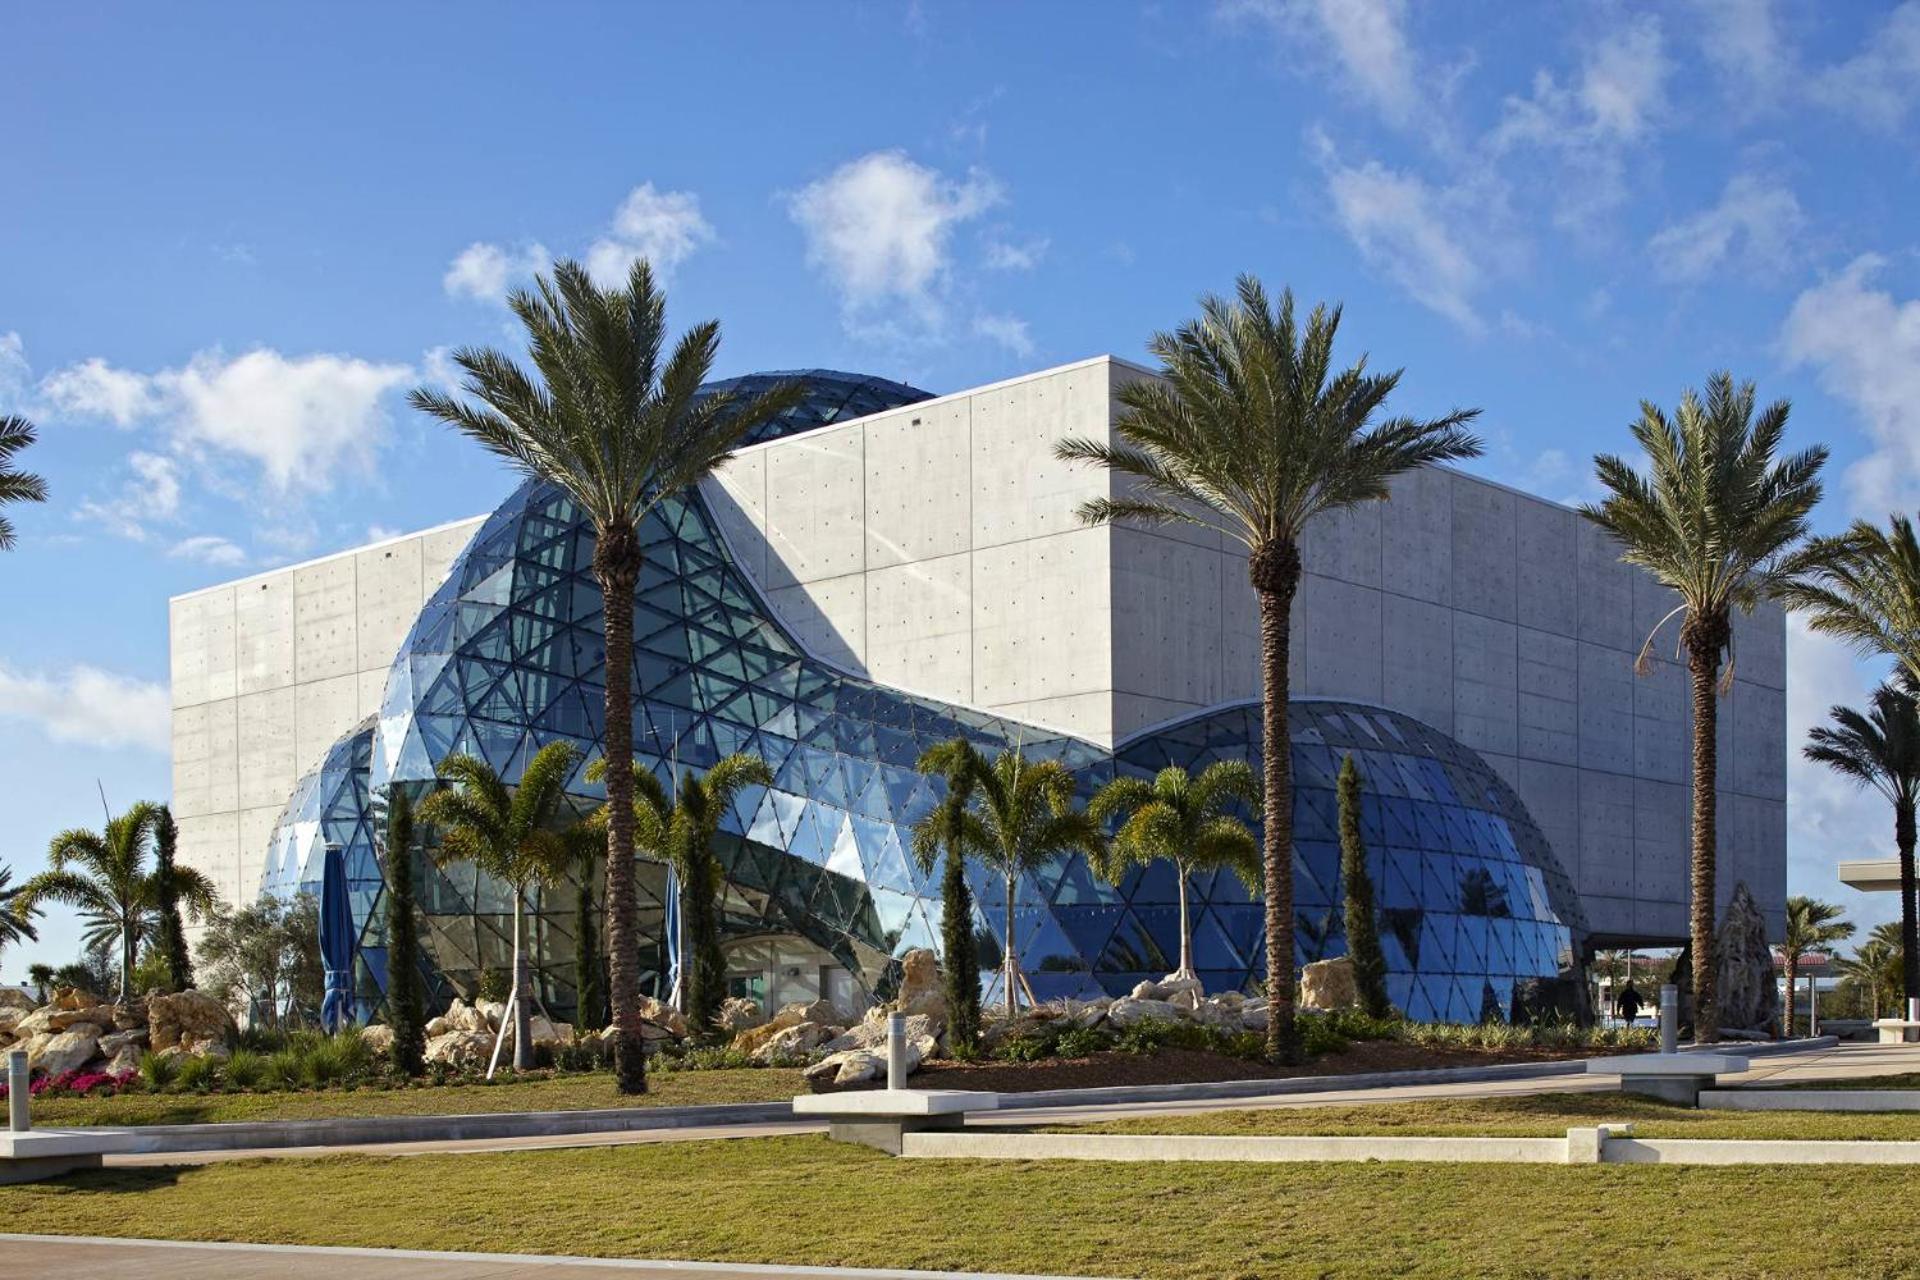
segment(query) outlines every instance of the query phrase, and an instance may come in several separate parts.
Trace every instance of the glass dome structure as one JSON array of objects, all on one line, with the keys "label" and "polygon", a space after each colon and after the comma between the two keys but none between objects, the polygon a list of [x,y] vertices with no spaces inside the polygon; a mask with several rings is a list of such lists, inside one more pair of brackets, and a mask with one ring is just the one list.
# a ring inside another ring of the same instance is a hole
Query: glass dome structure
[{"label": "glass dome structure", "polygon": [[[828,956],[867,994],[885,994],[905,950],[939,946],[938,875],[922,875],[909,854],[910,827],[938,801],[940,785],[912,768],[924,748],[960,734],[989,754],[1013,746],[1069,765],[1087,796],[1117,769],[1149,773],[1170,762],[1198,767],[1229,754],[1258,762],[1258,706],[1220,708],[1122,743],[1115,751],[1013,720],[897,691],[814,658],[791,637],[738,564],[698,490],[661,502],[641,528],[646,562],[634,605],[635,755],[665,781],[740,750],[767,760],[775,785],[747,790],[722,823],[723,933],[732,942],[795,937]],[[1378,708],[1306,701],[1295,705],[1297,961],[1342,953],[1332,776],[1349,751],[1365,776],[1364,817],[1394,1001],[1416,1019],[1522,1018],[1543,1005],[1571,1006],[1581,923],[1571,886],[1517,797],[1475,753],[1412,718]],[[391,668],[378,721],[343,740],[302,787],[276,839],[275,884],[297,883],[313,841],[300,842],[308,808],[338,805],[337,828],[371,845],[389,787],[431,788],[439,761],[458,751],[480,755],[512,782],[541,745],[565,739],[596,755],[601,741],[605,651],[591,525],[555,485],[527,481],[487,520],[419,616]],[[1039,999],[1118,993],[1169,970],[1178,948],[1175,884],[1169,867],[1153,866],[1109,887],[1074,857],[1020,880],[1014,926],[1028,979]],[[434,964],[446,983],[469,992],[482,971],[506,965],[510,924],[506,892],[468,868],[445,874],[423,865],[416,873]],[[1264,974],[1262,908],[1226,873],[1193,881],[1196,962],[1210,990],[1248,988]],[[808,403],[757,435],[767,439],[926,397],[924,392],[879,380],[808,370]],[[558,1013],[572,1006],[576,886],[563,886],[530,903],[539,994]],[[665,978],[664,869],[639,864],[643,981],[658,990]],[[995,1001],[1003,923],[1001,887],[979,866],[972,868],[986,997]],[[385,986],[377,884],[353,898],[365,954],[363,1005]],[[569,798],[582,814],[601,803],[602,791],[575,776]]]}]

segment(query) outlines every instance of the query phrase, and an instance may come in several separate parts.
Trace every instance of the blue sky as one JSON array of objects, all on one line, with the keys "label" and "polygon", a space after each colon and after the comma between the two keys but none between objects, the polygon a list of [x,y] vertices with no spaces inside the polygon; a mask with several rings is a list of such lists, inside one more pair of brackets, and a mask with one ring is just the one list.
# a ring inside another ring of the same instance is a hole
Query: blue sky
[{"label": "blue sky", "polygon": [[[1130,356],[1242,270],[1346,306],[1346,351],[1406,369],[1399,409],[1484,408],[1485,473],[1559,500],[1591,496],[1590,454],[1620,447],[1640,397],[1667,403],[1722,366],[1795,403],[1793,439],[1834,448],[1826,525],[1920,497],[1919,5],[1410,3],[1399,0],[1198,0],[1166,4],[519,6],[10,6],[0,18],[3,207],[0,217],[0,411],[28,412],[44,433],[26,460],[53,485],[53,502],[17,516],[22,543],[0,566],[0,776],[8,779],[0,863],[31,874],[52,830],[100,820],[99,782],[113,806],[166,794],[166,598],[174,592],[489,509],[511,484],[497,465],[404,407],[404,389],[442,374],[446,347],[511,340],[499,293],[555,254],[614,269],[643,252],[667,272],[674,320],[723,319],[722,373],[817,364],[880,373],[942,392],[1105,351]],[[1794,764],[1791,888],[1844,899],[1870,920],[1891,906],[1839,892],[1830,862],[1884,845],[1881,807]],[[1794,634],[1790,734],[1866,687],[1871,671]],[[73,953],[74,930],[57,921],[40,944],[0,955],[0,974]]]}]

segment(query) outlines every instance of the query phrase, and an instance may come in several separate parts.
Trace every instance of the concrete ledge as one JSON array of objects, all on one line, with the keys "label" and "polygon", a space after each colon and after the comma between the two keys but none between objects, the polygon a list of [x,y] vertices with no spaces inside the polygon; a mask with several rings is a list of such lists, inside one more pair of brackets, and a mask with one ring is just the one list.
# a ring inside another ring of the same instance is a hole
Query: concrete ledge
[{"label": "concrete ledge", "polygon": [[1876,1019],[1872,1024],[1878,1035],[1878,1042],[1882,1044],[1899,1044],[1920,1040],[1920,1022],[1894,1018]]},{"label": "concrete ledge", "polygon": [[133,1150],[133,1136],[125,1130],[103,1129],[39,1129],[22,1132],[0,1131],[0,1184],[13,1184],[43,1180],[78,1170],[100,1168],[103,1155]]},{"label": "concrete ledge", "polygon": [[791,1103],[793,1114],[812,1116],[919,1117],[997,1110],[999,1105],[999,1094],[984,1091],[888,1089],[796,1096]]},{"label": "concrete ledge", "polygon": [[1568,1141],[1562,1138],[1450,1137],[1272,1137],[1109,1134],[996,1133],[963,1131],[906,1134],[901,1155],[910,1158],[975,1158],[1029,1160],[1278,1162],[1367,1161],[1567,1163]]},{"label": "concrete ledge", "polygon": [[1735,1088],[1701,1090],[1698,1104],[1703,1108],[1753,1112],[1776,1111],[1872,1112],[1895,1112],[1920,1111],[1920,1090],[1845,1090]]},{"label": "concrete ledge", "polygon": [[1602,1162],[1613,1164],[1685,1164],[1689,1165],[1786,1164],[1849,1164],[1904,1165],[1920,1164],[1920,1141],[1840,1141],[1659,1139],[1612,1138],[1603,1144]]}]

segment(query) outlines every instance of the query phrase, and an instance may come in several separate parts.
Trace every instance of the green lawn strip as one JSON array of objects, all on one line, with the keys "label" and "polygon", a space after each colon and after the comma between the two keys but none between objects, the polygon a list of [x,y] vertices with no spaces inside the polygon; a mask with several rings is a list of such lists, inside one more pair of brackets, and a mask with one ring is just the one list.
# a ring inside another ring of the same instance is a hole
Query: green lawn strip
[{"label": "green lawn strip", "polygon": [[33,1110],[35,1124],[53,1126],[184,1124],[396,1115],[437,1115],[783,1101],[807,1090],[800,1069],[762,1068],[651,1073],[647,1094],[629,1097],[616,1092],[611,1074],[581,1074],[503,1083],[265,1093],[129,1093],[111,1097],[36,1098]]},{"label": "green lawn strip", "polygon": [[1361,1105],[1212,1111],[1184,1116],[1156,1116],[1050,1128],[1054,1132],[1263,1136],[1563,1136],[1569,1127],[1631,1121],[1636,1137],[1743,1139],[1920,1140],[1920,1113],[1737,1112],[1689,1109],[1620,1093],[1567,1093],[1488,1099],[1424,1101]]},{"label": "green lawn strip", "polygon": [[1766,1087],[1794,1090],[1920,1090],[1920,1073],[1902,1073],[1881,1076],[1837,1079],[1819,1079],[1789,1082]]},{"label": "green lawn strip", "polygon": [[[1910,1274],[1920,1263],[1910,1228],[1920,1169],[1857,1167],[1723,1168],[1337,1164],[1263,1165],[898,1160],[814,1136],[473,1155],[226,1162],[180,1168],[104,1171],[0,1190],[0,1216],[9,1231],[189,1239],[1117,1276],[1222,1278],[1350,1276],[1513,1277],[1865,1277]],[[1819,1205],[1818,1213],[1768,1213],[1785,1204]]]}]

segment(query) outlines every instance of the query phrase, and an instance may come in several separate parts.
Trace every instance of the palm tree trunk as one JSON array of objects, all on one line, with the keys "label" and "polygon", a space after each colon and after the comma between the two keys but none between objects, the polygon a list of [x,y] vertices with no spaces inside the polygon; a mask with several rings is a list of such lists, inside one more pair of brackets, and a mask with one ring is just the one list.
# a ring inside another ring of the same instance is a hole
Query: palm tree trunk
[{"label": "palm tree trunk", "polygon": [[1288,714],[1291,611],[1302,571],[1298,544],[1284,539],[1265,543],[1249,556],[1249,577],[1259,599],[1263,712],[1263,827],[1268,997],[1267,1058],[1275,1063],[1292,1062],[1296,1056],[1292,836],[1293,795]]},{"label": "palm tree trunk", "polygon": [[531,982],[525,934],[525,915],[522,891],[516,888],[515,893],[513,925],[513,976],[511,1008],[513,1014],[515,1043],[513,1062],[516,1073],[529,1072],[534,1066],[531,1038],[530,994]]},{"label": "palm tree trunk", "polygon": [[[1910,1001],[1920,996],[1920,942],[1916,938],[1915,804],[1912,799],[1904,797],[1896,801],[1896,840],[1899,856],[1902,901],[1901,906],[1903,981],[1905,998]],[[1900,1017],[1907,1016],[1904,1008],[1897,1011]]]},{"label": "palm tree trunk", "polygon": [[132,996],[132,975],[134,964],[133,931],[124,918],[120,933],[120,984],[119,1003],[124,1006],[130,1003]]},{"label": "palm tree trunk", "polygon": [[1797,952],[1790,941],[1786,947],[1783,965],[1786,995],[1782,1021],[1783,1025],[1783,1038],[1791,1039],[1794,1033],[1797,972]]},{"label": "palm tree trunk", "polygon": [[630,523],[600,530],[594,557],[594,571],[602,591],[606,647],[603,745],[609,810],[606,880],[607,937],[611,1018],[618,1030],[614,1050],[616,1086],[623,1095],[646,1092],[644,1048],[639,1015],[637,909],[635,889],[632,758],[632,608],[642,557],[637,531]]},{"label": "palm tree trunk", "polygon": [[1717,848],[1717,721],[1720,661],[1731,632],[1727,616],[1720,614],[1690,615],[1682,633],[1692,685],[1693,721],[1693,772],[1690,923],[1695,1043],[1714,1043],[1719,1038],[1714,939]]},{"label": "palm tree trunk", "polygon": [[1188,878],[1184,867],[1176,862],[1176,872],[1178,879],[1179,925],[1180,935],[1180,954],[1176,977],[1183,979],[1196,977],[1192,962],[1192,953]]},{"label": "palm tree trunk", "polygon": [[1005,942],[1003,950],[1003,980],[1007,1013],[1010,1020],[1017,1009],[1017,986],[1018,964],[1015,946],[1015,911],[1016,875],[1008,875],[1005,879]]}]

